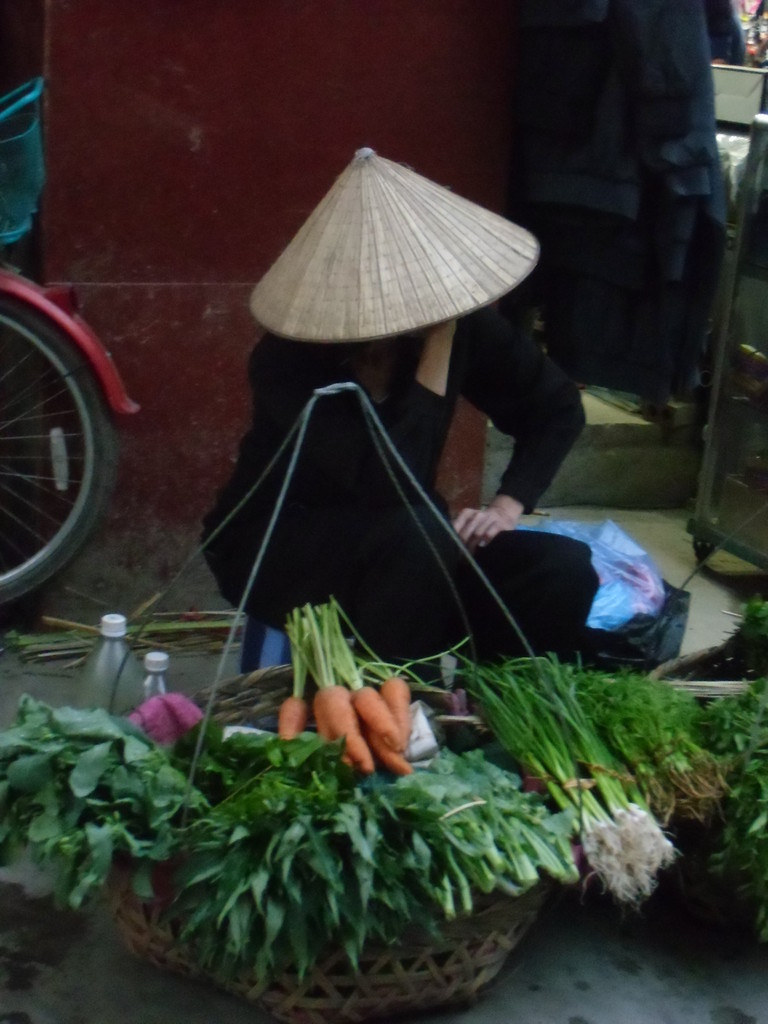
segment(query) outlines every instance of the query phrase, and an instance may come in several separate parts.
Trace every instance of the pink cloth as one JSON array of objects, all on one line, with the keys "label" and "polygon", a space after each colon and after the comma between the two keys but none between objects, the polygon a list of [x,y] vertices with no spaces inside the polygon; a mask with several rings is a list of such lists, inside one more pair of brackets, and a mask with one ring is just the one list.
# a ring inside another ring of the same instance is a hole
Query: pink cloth
[{"label": "pink cloth", "polygon": [[172,744],[202,719],[203,715],[199,707],[183,694],[173,692],[151,697],[140,705],[127,717],[157,743]]}]

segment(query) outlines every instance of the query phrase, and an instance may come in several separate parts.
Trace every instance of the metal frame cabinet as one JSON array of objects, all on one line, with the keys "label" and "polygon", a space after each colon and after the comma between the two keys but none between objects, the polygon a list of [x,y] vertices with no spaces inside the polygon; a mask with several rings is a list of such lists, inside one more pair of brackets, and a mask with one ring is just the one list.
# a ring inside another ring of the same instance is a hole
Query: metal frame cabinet
[{"label": "metal frame cabinet", "polygon": [[768,571],[768,114],[758,114],[752,122],[748,155],[737,208],[734,249],[725,267],[719,334],[717,339],[711,399],[699,488],[694,515],[689,524],[697,557],[702,560],[716,548],[730,552]]}]

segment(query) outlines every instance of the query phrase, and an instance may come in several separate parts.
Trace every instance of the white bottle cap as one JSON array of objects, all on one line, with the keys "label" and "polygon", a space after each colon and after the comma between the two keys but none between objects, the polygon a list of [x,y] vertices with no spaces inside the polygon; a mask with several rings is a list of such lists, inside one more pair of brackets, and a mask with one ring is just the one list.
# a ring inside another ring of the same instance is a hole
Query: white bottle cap
[{"label": "white bottle cap", "polygon": [[145,654],[144,659],[144,667],[149,672],[162,672],[167,670],[169,663],[169,656],[166,652],[156,651],[150,651]]},{"label": "white bottle cap", "polygon": [[103,637],[122,637],[126,635],[127,629],[127,621],[124,615],[117,613],[110,613],[102,616],[100,622],[100,631]]}]

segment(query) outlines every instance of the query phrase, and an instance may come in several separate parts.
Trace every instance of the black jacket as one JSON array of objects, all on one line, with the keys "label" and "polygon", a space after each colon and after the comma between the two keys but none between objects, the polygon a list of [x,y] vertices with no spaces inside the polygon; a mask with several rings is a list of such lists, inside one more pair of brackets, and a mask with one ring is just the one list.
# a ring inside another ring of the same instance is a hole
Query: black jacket
[{"label": "black jacket", "polygon": [[[514,453],[501,481],[500,492],[516,497],[530,511],[549,484],[583,426],[584,418],[579,392],[571,380],[543,354],[538,346],[493,309],[486,308],[458,320],[445,398],[436,395],[413,380],[418,351],[413,341],[403,343],[402,370],[389,397],[376,409],[383,426],[421,485],[433,496],[438,465],[459,395],[484,412],[498,429],[515,438]],[[260,478],[317,389],[350,379],[347,345],[288,341],[267,334],[254,348],[248,369],[253,399],[252,427],[241,441],[236,469],[205,520],[204,538],[222,523]],[[401,500],[382,466],[356,393],[345,392],[317,397],[308,425],[286,500],[310,509],[365,502],[372,507]],[[289,446],[251,497],[215,539],[212,546],[232,550],[247,536],[262,530],[283,484],[293,445]]]}]

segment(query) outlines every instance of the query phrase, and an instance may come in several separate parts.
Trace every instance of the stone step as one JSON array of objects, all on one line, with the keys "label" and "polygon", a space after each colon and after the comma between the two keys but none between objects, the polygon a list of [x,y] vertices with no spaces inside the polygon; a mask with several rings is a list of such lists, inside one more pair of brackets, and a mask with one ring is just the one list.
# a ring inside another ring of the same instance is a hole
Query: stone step
[{"label": "stone step", "polygon": [[[702,451],[695,406],[677,403],[658,409],[635,410],[586,391],[583,398],[587,424],[552,484],[539,503],[540,507],[571,505],[600,505],[619,508],[680,508],[695,497]],[[490,500],[511,454],[513,441],[490,426],[487,435],[482,500]]]}]

